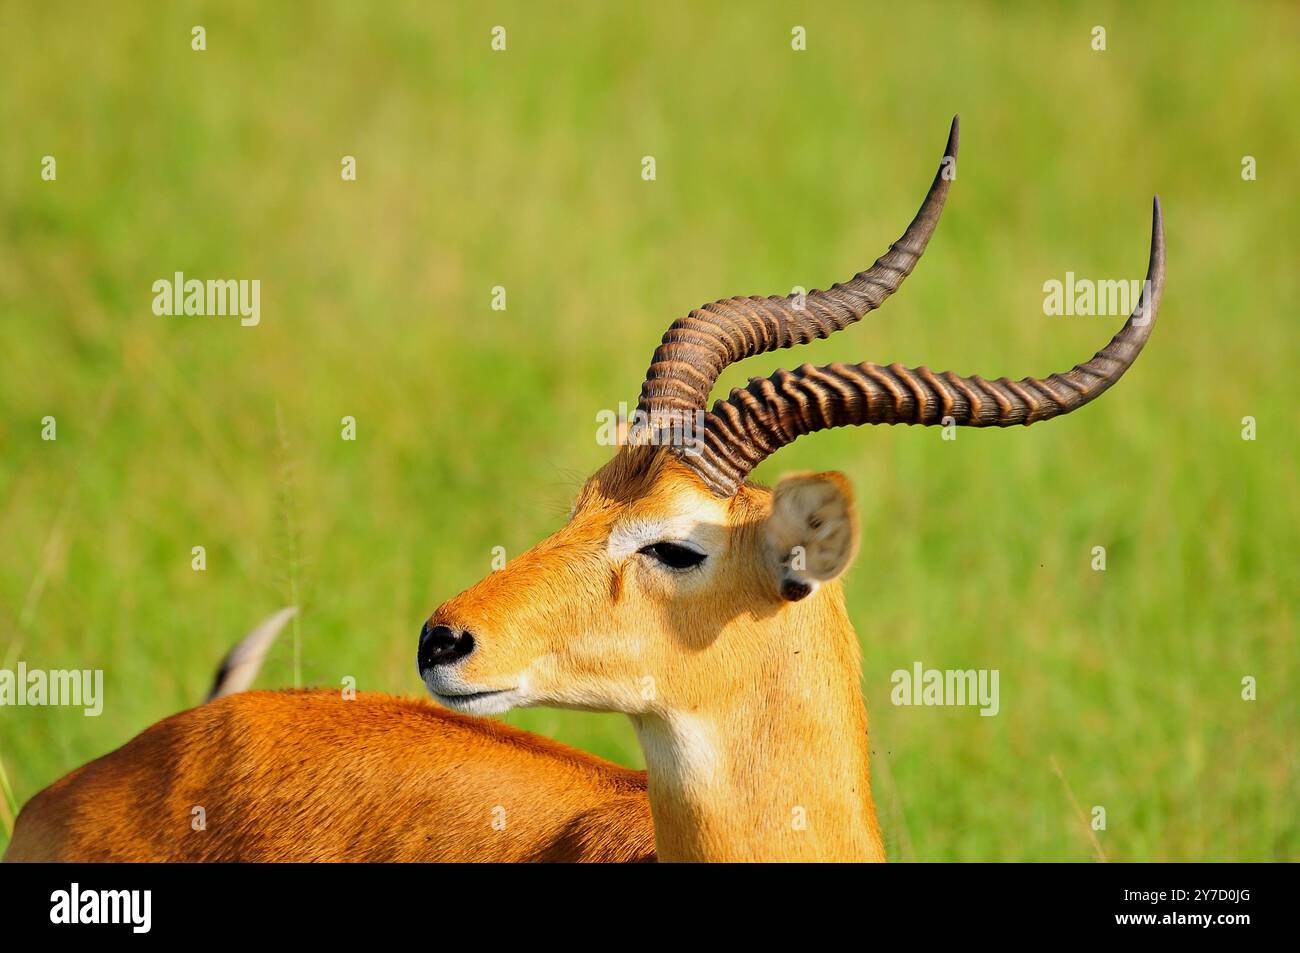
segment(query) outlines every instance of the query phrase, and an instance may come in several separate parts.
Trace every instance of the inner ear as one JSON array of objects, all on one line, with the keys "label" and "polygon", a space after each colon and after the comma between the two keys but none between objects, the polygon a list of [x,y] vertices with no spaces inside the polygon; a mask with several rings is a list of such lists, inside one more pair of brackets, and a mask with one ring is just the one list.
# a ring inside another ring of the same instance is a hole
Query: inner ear
[{"label": "inner ear", "polygon": [[770,513],[763,529],[770,570],[782,598],[788,601],[798,601],[812,594],[820,583],[835,579],[847,569],[856,553],[858,538],[857,518],[851,489],[846,478],[840,473],[831,472],[816,474],[797,474],[784,478],[775,489]]}]

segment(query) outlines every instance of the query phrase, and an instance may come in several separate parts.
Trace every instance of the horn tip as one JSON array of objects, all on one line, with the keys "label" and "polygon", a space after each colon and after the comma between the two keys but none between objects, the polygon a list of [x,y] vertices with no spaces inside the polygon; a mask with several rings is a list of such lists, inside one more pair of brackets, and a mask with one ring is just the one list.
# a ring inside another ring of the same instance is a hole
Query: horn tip
[{"label": "horn tip", "polygon": [[1153,263],[1158,264],[1159,272],[1163,273],[1163,263],[1165,242],[1162,206],[1158,193],[1153,199],[1152,246],[1152,253]]}]

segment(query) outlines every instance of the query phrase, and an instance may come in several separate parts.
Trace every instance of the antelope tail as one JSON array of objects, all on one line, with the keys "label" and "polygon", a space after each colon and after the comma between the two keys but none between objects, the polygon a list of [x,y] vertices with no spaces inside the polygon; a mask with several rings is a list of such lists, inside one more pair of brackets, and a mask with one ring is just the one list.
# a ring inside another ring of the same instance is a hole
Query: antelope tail
[{"label": "antelope tail", "polygon": [[209,702],[227,695],[245,691],[251,687],[269,650],[286,624],[298,611],[296,605],[282,609],[262,621],[232,648],[223,659],[217,671],[211,688],[205,701]]}]

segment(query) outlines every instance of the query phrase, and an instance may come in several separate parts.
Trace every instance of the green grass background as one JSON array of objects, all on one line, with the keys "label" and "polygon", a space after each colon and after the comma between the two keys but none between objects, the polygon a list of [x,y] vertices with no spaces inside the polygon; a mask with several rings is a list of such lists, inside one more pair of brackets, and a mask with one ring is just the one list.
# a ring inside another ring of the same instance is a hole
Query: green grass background
[{"label": "green grass background", "polygon": [[[1166,204],[1169,276],[1158,328],[1132,373],[1101,402],[1050,426],[941,438],[926,428],[840,430],[798,442],[758,470],[760,480],[801,468],[845,470],[861,498],[864,543],[846,589],[863,648],[877,800],[893,860],[1088,859],[1098,854],[1078,809],[1107,808],[1098,847],[1113,860],[1300,859],[1296,614],[1300,516],[1296,492],[1297,112],[1299,16],[1290,4],[537,4],[75,4],[7,3],[0,46],[0,645],[6,666],[104,668],[108,703],[99,719],[62,709],[0,709],[0,755],[16,802],[168,714],[200,701],[219,656],[255,622],[300,594],[302,681],[419,694],[413,654],[422,617],[488,571],[495,545],[513,556],[558,526],[581,480],[609,455],[595,440],[595,411],[634,399],[649,355],[670,320],[708,299],[844,280],[880,254],[908,222],[932,175],[952,113],[964,119],[959,177],[928,255],[896,300],[832,340],[729,368],[718,392],[786,363],[893,359],[991,376],[1061,371],[1105,343],[1120,319],[1043,316],[1042,283],[1052,277],[1141,278],[1146,266],[1151,194]],[[1000,669],[1002,714],[890,706],[890,672],[912,665]],[[152,315],[152,281],[172,275],[261,279],[263,324]],[[642,760],[622,717],[535,709],[507,720],[629,765]],[[293,633],[279,643],[259,684],[293,683]],[[340,181],[340,157],[357,156],[359,180]],[[507,26],[508,52],[489,51],[493,25]],[[508,288],[508,311],[489,309],[492,285]],[[359,440],[340,440],[341,416],[357,417]],[[207,546],[208,571],[190,570],[192,546]],[[42,416],[57,417],[58,441],[40,440]],[[808,51],[790,50],[793,25],[807,27]],[[656,156],[658,181],[641,180],[641,156]],[[39,178],[44,154],[58,159],[56,183]],[[207,28],[207,51],[190,50],[192,25]],[[1244,675],[1258,678],[1258,701],[1240,699]],[[1108,547],[1108,570],[1089,569],[1095,545]],[[1258,181],[1242,181],[1242,156],[1257,157]],[[1094,25],[1107,28],[1107,51],[1089,48]],[[1258,440],[1240,439],[1245,415],[1257,418]]]}]

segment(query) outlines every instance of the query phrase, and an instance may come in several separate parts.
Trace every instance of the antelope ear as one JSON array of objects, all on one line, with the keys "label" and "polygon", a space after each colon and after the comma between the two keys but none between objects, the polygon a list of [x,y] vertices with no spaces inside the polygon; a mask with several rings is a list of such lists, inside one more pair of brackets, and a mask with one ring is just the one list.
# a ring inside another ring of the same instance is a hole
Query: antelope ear
[{"label": "antelope ear", "polygon": [[839,472],[796,474],[784,478],[775,489],[771,511],[764,526],[769,568],[773,574],[777,590],[785,601],[798,601],[812,594],[820,583],[835,579],[848,568],[857,550],[858,526],[852,491],[847,479]]}]

